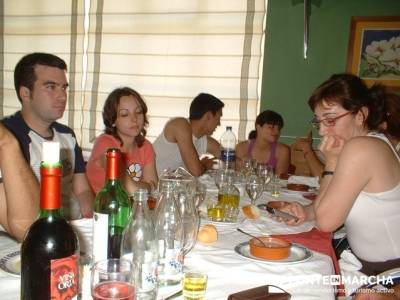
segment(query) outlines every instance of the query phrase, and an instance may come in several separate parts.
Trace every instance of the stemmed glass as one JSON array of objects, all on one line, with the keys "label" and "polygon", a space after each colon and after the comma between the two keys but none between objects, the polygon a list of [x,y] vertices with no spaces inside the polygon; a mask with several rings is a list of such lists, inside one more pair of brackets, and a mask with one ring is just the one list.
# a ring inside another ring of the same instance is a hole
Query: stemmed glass
[{"label": "stemmed glass", "polygon": [[218,189],[220,188],[222,184],[227,182],[229,177],[233,180],[235,175],[235,171],[230,169],[226,170],[221,169],[214,173],[214,181]]},{"label": "stemmed glass", "polygon": [[256,200],[259,198],[263,191],[264,183],[262,179],[256,175],[252,175],[246,179],[246,191],[251,201],[251,204],[255,205]]},{"label": "stemmed glass", "polygon": [[254,168],[255,160],[253,159],[248,158],[244,159],[242,164],[241,173],[245,179],[253,174],[254,174]]},{"label": "stemmed glass", "polygon": [[258,163],[257,166],[256,173],[259,178],[263,181],[263,190],[265,191],[274,174],[273,169],[267,164],[262,163]]}]

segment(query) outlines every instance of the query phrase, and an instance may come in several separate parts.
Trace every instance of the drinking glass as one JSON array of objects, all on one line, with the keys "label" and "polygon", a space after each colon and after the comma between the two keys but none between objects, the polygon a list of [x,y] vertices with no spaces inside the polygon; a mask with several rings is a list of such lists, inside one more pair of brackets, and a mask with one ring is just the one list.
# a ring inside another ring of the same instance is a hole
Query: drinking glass
[{"label": "drinking glass", "polygon": [[242,165],[241,172],[245,180],[246,180],[246,178],[254,174],[255,170],[254,169],[255,161],[254,159],[246,158],[245,160],[244,158]]},{"label": "drinking glass", "polygon": [[214,173],[214,181],[218,189],[220,189],[221,185],[228,182],[229,179],[231,179],[233,183],[233,181],[235,176],[235,171],[230,169],[227,170],[221,169]]},{"label": "drinking glass", "polygon": [[133,269],[130,261],[122,259],[109,259],[96,262],[93,266],[91,274],[91,293],[94,300],[135,300],[135,289],[133,283]]},{"label": "drinking glass", "polygon": [[196,271],[189,271],[184,273],[183,280],[182,279],[183,296],[185,300],[201,300],[205,299],[205,295],[207,283],[207,275],[204,273]]},{"label": "drinking glass", "polygon": [[281,189],[279,176],[278,175],[274,175],[271,182],[271,196],[277,198],[280,196],[280,191]]},{"label": "drinking glass", "polygon": [[255,205],[256,200],[260,197],[263,191],[264,187],[264,183],[262,179],[256,175],[252,175],[246,179],[246,191],[251,201],[251,204]]},{"label": "drinking glass", "polygon": [[274,172],[272,168],[267,164],[262,163],[258,163],[257,166],[256,172],[257,176],[263,180],[263,190],[266,191],[269,183],[274,174]]}]

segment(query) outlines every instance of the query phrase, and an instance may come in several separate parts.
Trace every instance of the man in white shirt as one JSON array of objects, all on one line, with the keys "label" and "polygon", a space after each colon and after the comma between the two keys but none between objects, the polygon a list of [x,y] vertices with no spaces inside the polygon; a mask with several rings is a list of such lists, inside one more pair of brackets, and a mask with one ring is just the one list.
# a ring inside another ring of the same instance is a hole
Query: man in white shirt
[{"label": "man in white shirt", "polygon": [[211,135],[220,124],[220,120],[222,116],[222,110],[224,103],[217,98],[209,94],[201,93],[192,100],[189,113],[189,119],[181,117],[174,118],[168,121],[164,128],[163,132],[158,136],[153,145],[156,155],[156,161],[157,171],[160,176],[166,169],[174,170],[179,167],[183,167],[189,171],[193,176],[200,176],[207,170],[212,168],[213,163],[213,159],[208,157],[200,158],[200,156],[207,153],[211,154],[215,157],[219,158],[220,154],[220,145]]}]

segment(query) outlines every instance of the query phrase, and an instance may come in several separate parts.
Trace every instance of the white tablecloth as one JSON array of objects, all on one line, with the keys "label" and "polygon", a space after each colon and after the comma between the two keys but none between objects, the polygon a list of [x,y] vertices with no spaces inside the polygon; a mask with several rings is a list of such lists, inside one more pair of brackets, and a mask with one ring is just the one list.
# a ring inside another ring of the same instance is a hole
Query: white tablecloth
[{"label": "white tablecloth", "polygon": [[[198,243],[185,259],[185,269],[194,268],[208,273],[208,282],[206,298],[213,300],[226,300],[229,294],[254,287],[269,284],[277,285],[292,294],[292,299],[297,300],[328,299],[334,299],[334,293],[331,285],[326,282],[326,277],[334,274],[333,262],[329,256],[314,251],[312,258],[304,262],[293,264],[269,264],[250,260],[241,256],[234,251],[235,244],[248,241],[248,237],[236,231],[237,225],[217,226],[218,234],[218,241],[211,245],[206,245]],[[0,270],[0,300],[12,300],[19,299],[20,278],[11,275]],[[0,233],[0,259],[19,245],[5,234]],[[307,200],[298,195],[282,193],[279,200],[298,201],[307,203]],[[169,294],[181,287],[173,287],[168,292],[164,289],[159,296],[159,300],[164,295]],[[259,202],[261,203],[271,198],[265,192]],[[290,233],[290,229],[282,227],[282,232],[276,232],[276,227],[273,233]],[[241,201],[242,205],[249,202],[248,198],[244,196]],[[210,193],[210,197],[216,196]]]}]

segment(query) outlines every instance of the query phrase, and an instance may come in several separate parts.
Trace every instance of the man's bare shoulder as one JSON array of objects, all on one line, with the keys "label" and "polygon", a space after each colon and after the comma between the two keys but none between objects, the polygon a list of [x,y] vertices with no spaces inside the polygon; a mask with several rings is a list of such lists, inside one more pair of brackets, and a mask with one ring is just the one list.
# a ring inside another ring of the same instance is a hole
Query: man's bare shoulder
[{"label": "man's bare shoulder", "polygon": [[176,138],[179,136],[186,135],[190,135],[191,137],[191,128],[190,124],[187,119],[180,117],[172,119],[166,124],[166,125],[164,129],[164,136],[171,142],[176,142]]}]

